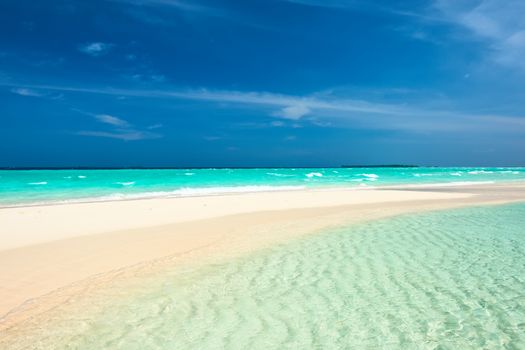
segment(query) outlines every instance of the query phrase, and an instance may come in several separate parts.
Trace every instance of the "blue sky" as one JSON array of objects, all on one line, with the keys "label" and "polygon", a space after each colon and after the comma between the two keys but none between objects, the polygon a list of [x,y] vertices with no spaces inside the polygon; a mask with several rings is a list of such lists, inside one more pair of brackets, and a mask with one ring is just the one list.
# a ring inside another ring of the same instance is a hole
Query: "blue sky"
[{"label": "blue sky", "polygon": [[518,0],[431,0],[427,1],[287,0],[242,1],[138,0],[47,1],[5,0],[0,2],[0,166],[337,166],[341,164],[371,164],[402,163],[436,165],[525,165],[525,2]]}]

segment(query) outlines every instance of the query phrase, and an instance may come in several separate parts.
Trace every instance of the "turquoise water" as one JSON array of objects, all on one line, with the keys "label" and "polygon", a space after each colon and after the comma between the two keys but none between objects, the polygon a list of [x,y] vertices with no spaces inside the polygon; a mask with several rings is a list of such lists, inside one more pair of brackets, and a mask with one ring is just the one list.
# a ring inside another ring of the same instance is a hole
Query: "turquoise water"
[{"label": "turquoise water", "polygon": [[34,203],[42,203],[66,201],[103,200],[115,199],[197,195],[236,192],[248,192],[338,186],[358,187],[406,184],[422,184],[445,183],[450,184],[470,182],[525,180],[525,168],[317,168],[303,169],[276,168],[272,169],[141,169],[115,170],[10,170],[0,171],[0,206]]},{"label": "turquoise water", "polygon": [[41,324],[33,325],[35,334],[11,343],[11,349],[21,349],[28,345],[40,349],[418,349],[525,349],[525,203],[502,206],[462,209],[403,216],[329,230],[268,248],[253,254],[205,267],[182,271],[175,269],[161,273],[134,290],[116,298],[122,291],[116,289],[86,301],[80,313],[62,312],[40,331]]}]

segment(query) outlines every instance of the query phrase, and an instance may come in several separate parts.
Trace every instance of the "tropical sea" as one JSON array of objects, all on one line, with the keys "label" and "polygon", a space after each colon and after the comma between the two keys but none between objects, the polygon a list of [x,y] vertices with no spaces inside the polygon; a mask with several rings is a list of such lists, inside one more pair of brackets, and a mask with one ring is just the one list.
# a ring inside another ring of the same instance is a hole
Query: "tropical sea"
[{"label": "tropical sea", "polygon": [[525,180],[525,168],[489,168],[471,167],[440,168],[432,167],[402,168],[383,167],[385,168],[266,168],[244,169],[130,169],[106,170],[0,170],[0,206],[9,206],[50,203],[165,197],[192,196],[215,194],[267,191],[292,190],[308,188],[353,187],[365,187],[393,185],[416,185],[420,184],[459,185],[488,182],[506,182],[520,180]]},{"label": "tropical sea", "polygon": [[31,332],[9,344],[12,349],[288,349],[525,349],[525,203],[466,208],[405,215],[325,230],[263,249],[253,253],[200,266],[192,269],[173,267],[158,273],[131,288],[116,285],[101,293],[73,300],[51,311],[47,321],[29,319],[25,325]]}]

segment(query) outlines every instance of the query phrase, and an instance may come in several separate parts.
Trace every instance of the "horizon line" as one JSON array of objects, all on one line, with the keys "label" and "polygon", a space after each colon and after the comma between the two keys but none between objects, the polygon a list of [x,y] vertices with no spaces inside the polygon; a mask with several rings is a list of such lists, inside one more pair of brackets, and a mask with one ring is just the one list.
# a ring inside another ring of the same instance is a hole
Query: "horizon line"
[{"label": "horizon line", "polygon": [[350,165],[328,166],[185,166],[111,166],[106,167],[102,166],[48,166],[42,167],[28,166],[0,167],[0,170],[14,171],[19,170],[171,170],[194,169],[198,170],[213,169],[299,169],[322,168],[410,168],[523,168],[525,165],[473,165],[469,166],[461,165],[449,165],[445,166],[433,165],[396,164],[372,164],[368,165]]}]

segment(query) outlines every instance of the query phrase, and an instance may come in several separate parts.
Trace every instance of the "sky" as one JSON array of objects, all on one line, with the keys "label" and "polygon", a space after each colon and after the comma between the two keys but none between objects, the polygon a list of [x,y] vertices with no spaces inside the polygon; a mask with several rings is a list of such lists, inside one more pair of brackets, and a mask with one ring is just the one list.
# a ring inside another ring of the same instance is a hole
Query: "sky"
[{"label": "sky", "polygon": [[1,0],[0,5],[0,167],[136,166],[157,167],[282,166],[338,166],[344,164],[408,164],[449,166],[498,166],[525,165],[525,1],[519,0],[375,0],[213,0],[51,0],[47,1]]}]

